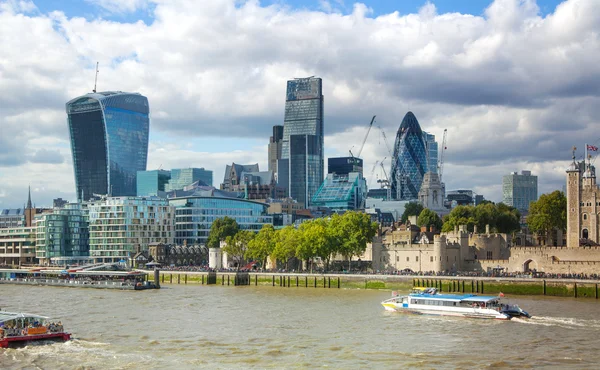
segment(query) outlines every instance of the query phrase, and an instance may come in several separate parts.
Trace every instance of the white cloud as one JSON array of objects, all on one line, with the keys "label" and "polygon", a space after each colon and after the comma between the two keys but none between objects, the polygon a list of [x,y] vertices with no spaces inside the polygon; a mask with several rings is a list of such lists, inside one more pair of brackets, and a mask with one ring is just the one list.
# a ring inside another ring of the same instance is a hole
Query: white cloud
[{"label": "white cloud", "polygon": [[[488,198],[497,198],[501,172],[528,168],[539,171],[540,183],[560,184],[554,168],[547,165],[568,162],[570,147],[599,136],[595,127],[600,110],[600,8],[588,0],[569,0],[559,5],[554,13],[542,17],[534,0],[495,0],[482,16],[453,13],[441,14],[428,2],[415,15],[394,13],[373,17],[373,10],[358,2],[347,15],[335,9],[347,9],[343,2],[327,1],[333,12],[298,10],[279,5],[263,6],[257,1],[213,0],[209,1],[175,0],[110,2],[97,3],[115,13],[131,13],[146,8],[154,17],[153,22],[122,23],[99,18],[68,17],[60,11],[41,15],[30,2],[0,1],[0,171],[14,180],[10,187],[0,184],[0,190],[11,197],[33,179],[31,157],[41,148],[59,153],[67,162],[46,167],[70,179],[60,187],[73,193],[70,157],[64,102],[92,90],[96,60],[100,62],[98,90],[140,91],[150,99],[153,136],[157,138],[148,156],[153,166],[198,166],[192,158],[210,158],[215,173],[229,161],[266,163],[266,148],[240,148],[240,152],[208,153],[201,148],[187,148],[181,144],[194,137],[213,137],[218,141],[232,137],[261,138],[266,145],[272,126],[283,122],[285,83],[289,78],[313,75],[323,77],[327,155],[346,155],[352,146],[359,147],[371,116],[377,113],[377,124],[385,129],[392,145],[399,124],[407,110],[413,111],[424,129],[441,137],[444,128],[448,128],[448,146],[445,178],[449,185],[493,192]],[[389,156],[375,127],[363,152],[367,174],[375,162]]]}]

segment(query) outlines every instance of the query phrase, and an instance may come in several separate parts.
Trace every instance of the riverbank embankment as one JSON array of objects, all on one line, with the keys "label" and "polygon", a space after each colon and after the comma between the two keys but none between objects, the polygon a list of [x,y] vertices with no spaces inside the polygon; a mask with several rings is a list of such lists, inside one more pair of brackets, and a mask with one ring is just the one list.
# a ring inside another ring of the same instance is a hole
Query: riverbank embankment
[{"label": "riverbank embankment", "polygon": [[435,287],[444,292],[487,294],[540,295],[582,298],[599,298],[599,287],[600,281],[596,280],[491,277],[447,276],[376,275],[368,274],[309,274],[266,272],[253,272],[240,274],[235,272],[216,272],[160,271],[159,278],[161,284],[190,284],[236,286],[244,285],[330,289],[368,289],[391,290],[408,290],[415,286]]}]

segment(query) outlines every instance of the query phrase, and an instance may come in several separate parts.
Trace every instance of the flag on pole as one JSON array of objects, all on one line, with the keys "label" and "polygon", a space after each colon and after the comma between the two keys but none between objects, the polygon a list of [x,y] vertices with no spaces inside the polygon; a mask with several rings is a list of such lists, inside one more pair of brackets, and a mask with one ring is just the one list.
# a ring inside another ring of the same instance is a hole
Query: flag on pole
[{"label": "flag on pole", "polygon": [[591,145],[587,144],[587,150],[592,151],[598,151],[598,147],[596,146]]}]

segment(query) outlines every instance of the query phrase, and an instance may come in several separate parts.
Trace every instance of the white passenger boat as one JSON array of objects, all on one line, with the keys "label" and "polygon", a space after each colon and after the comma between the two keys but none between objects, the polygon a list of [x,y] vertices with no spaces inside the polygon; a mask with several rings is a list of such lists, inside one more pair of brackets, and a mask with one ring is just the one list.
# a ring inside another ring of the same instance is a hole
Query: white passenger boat
[{"label": "white passenger boat", "polygon": [[388,311],[447,316],[455,316],[492,319],[509,320],[514,317],[531,317],[528,313],[524,311],[516,305],[505,304],[500,302],[501,296],[480,296],[472,294],[443,294],[438,292],[436,288],[414,288],[412,293],[405,296],[395,296],[382,302],[383,307]]}]

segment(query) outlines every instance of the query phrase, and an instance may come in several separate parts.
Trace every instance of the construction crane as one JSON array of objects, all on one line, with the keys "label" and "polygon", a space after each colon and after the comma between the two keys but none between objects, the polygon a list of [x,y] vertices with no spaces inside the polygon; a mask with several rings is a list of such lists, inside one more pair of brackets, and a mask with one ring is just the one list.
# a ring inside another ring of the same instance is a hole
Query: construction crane
[{"label": "construction crane", "polygon": [[444,160],[444,154],[446,149],[447,133],[447,129],[444,129],[442,145],[440,157],[438,164],[438,169],[439,179],[441,183],[442,181],[443,170]]},{"label": "construction crane", "polygon": [[369,180],[369,184],[368,185],[371,183],[374,173],[378,165],[379,161],[380,160],[376,160],[375,164],[374,165],[370,174]]},{"label": "construction crane", "polygon": [[378,127],[383,137],[385,145],[391,158],[393,158],[393,152],[392,152],[387,140],[387,137],[385,133],[381,127],[379,125]]},{"label": "construction crane", "polygon": [[358,152],[357,157],[359,157],[360,159],[361,154],[367,139],[373,124],[375,120],[376,116],[374,115],[371,120],[366,134],[364,138],[360,148]]},{"label": "construction crane", "polygon": [[387,195],[386,193],[387,200],[391,200],[391,184],[384,167],[383,161],[379,163],[383,171],[384,176],[385,178],[381,180],[378,180],[377,182],[382,184],[382,188],[386,188],[387,190]]}]

